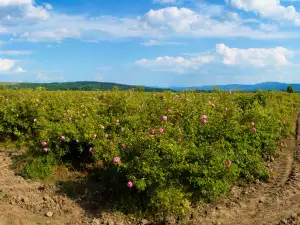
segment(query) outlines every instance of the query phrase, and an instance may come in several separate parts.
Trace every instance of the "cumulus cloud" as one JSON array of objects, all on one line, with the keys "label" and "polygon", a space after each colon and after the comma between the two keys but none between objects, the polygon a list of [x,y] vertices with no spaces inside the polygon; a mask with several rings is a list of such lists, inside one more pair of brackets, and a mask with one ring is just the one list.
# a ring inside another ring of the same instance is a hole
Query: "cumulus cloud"
[{"label": "cumulus cloud", "polygon": [[156,39],[177,37],[244,37],[258,39],[285,38],[295,38],[300,36],[300,34],[292,32],[271,31],[260,27],[254,28],[245,24],[237,13],[229,11],[220,5],[202,4],[197,11],[188,8],[168,7],[154,10],[153,8],[143,15],[133,18],[105,16],[90,17],[86,15],[68,15],[56,12],[50,4],[36,5],[30,1],[20,0],[25,2],[17,7],[5,7],[5,13],[0,14],[0,19],[3,32],[8,32],[15,35],[11,40],[38,42],[55,42],[70,38],[77,39],[98,41],[116,38],[139,37],[156,40],[145,44],[148,46],[162,43]]},{"label": "cumulus cloud", "polygon": [[15,60],[5,59],[1,59],[0,57],[0,73],[3,74],[16,73],[25,72],[21,67],[17,67],[16,65],[16,61]]},{"label": "cumulus cloud", "polygon": [[182,74],[188,71],[195,70],[199,69],[202,65],[213,61],[214,60],[214,56],[210,55],[206,56],[199,56],[194,58],[186,59],[188,58],[178,57],[169,57],[171,56],[157,57],[156,59],[152,60],[147,59],[143,59],[136,61],[137,65],[152,69],[152,70],[161,71],[169,71],[178,73]]},{"label": "cumulus cloud", "polygon": [[271,48],[251,48],[247,49],[231,48],[223,44],[216,44],[216,51],[223,59],[224,64],[233,66],[238,65],[248,66],[261,67],[274,66],[276,67],[289,65],[292,63],[288,60],[294,56],[294,52],[285,48],[281,47]]},{"label": "cumulus cloud", "polygon": [[245,11],[252,11],[258,14],[262,17],[280,21],[290,21],[294,23],[296,25],[300,25],[300,16],[299,12],[297,12],[294,6],[290,6],[286,7],[281,5],[279,0],[226,0],[226,2],[231,4],[232,6]]}]

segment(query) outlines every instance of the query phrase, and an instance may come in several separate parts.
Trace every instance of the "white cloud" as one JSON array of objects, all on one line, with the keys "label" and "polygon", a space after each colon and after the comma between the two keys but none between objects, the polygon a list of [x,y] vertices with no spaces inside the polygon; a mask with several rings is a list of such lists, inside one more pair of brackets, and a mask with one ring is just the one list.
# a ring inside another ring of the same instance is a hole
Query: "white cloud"
[{"label": "white cloud", "polygon": [[152,70],[161,71],[169,71],[179,73],[181,74],[187,72],[187,71],[196,70],[198,69],[204,64],[212,62],[214,60],[214,56],[210,55],[206,56],[199,56],[195,58],[185,59],[187,58],[179,57],[171,57],[167,56],[161,57],[157,57],[156,59],[152,60],[147,59],[143,59],[136,61],[137,65],[152,69]]},{"label": "white cloud", "polygon": [[247,11],[252,11],[260,15],[261,17],[268,18],[279,21],[290,21],[294,23],[296,25],[300,25],[300,16],[299,12],[297,12],[294,6],[288,6],[286,7],[281,5],[279,0],[227,0],[225,1],[229,3],[233,6],[239,9],[241,9]]},{"label": "white cloud", "polygon": [[271,48],[254,48],[244,49],[232,48],[228,47],[224,44],[216,44],[216,51],[223,59],[223,63],[227,65],[233,65],[231,66],[237,65],[250,66],[259,67],[276,66],[274,67],[289,65],[292,63],[288,60],[294,56],[294,52],[285,48],[281,47]]},{"label": "white cloud", "polygon": [[28,51],[12,50],[0,50],[0,55],[29,55],[33,53],[32,51]]},{"label": "white cloud", "polygon": [[33,4],[33,0],[1,0],[0,3],[0,7],[16,6],[23,5],[29,5]]},{"label": "white cloud", "polygon": [[[51,6],[46,4],[39,6],[35,4],[28,4],[30,1],[22,7],[14,8],[18,11],[17,15],[14,11],[6,13],[7,8],[4,13],[6,16],[2,18],[0,13],[0,22],[3,21],[2,32],[7,32],[14,34],[13,41],[48,42],[58,42],[68,38],[79,39],[96,43],[102,40],[111,40],[121,38],[138,37],[156,40],[143,43],[147,46],[154,45],[161,45],[162,41],[157,40],[163,38],[172,38],[187,37],[191,38],[202,37],[243,37],[257,39],[292,38],[298,38],[300,34],[296,32],[284,32],[277,30],[270,30],[263,27],[254,28],[246,24],[239,14],[227,10],[222,6],[218,5],[200,4],[200,10],[196,11],[187,8],[167,7],[155,10],[150,10],[144,15],[133,18],[127,18],[107,16],[90,17],[86,15],[68,15],[59,13],[53,10]],[[9,20],[7,17],[9,13]]]},{"label": "white cloud", "polygon": [[16,39],[11,39],[14,40],[26,40],[32,42],[43,42],[62,41],[63,39],[72,38],[76,38],[80,37],[80,32],[75,31],[66,29],[67,28],[61,28],[63,29],[59,29],[48,31],[43,31],[27,32],[23,33],[20,37]]},{"label": "white cloud", "polygon": [[21,67],[17,67],[16,69],[16,62],[15,60],[5,59],[1,59],[0,57],[0,73],[3,74],[15,73],[24,72],[24,71]]},{"label": "white cloud", "polygon": [[37,73],[36,80],[47,82],[50,81],[64,81],[64,77],[63,76],[57,77],[49,77],[41,73],[39,73],[38,75]]},{"label": "white cloud", "polygon": [[167,42],[156,40],[150,40],[146,42],[142,42],[141,45],[148,46],[155,46],[170,45],[181,45],[184,43],[180,42]]}]

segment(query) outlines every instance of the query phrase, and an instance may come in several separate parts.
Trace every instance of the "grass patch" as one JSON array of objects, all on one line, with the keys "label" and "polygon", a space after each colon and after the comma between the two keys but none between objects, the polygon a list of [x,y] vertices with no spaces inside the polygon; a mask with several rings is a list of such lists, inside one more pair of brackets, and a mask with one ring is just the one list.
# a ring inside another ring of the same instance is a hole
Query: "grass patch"
[{"label": "grass patch", "polygon": [[49,153],[49,155],[36,158],[32,158],[29,162],[25,164],[23,168],[20,172],[20,175],[28,179],[39,179],[43,180],[51,176],[54,169],[57,164],[57,162],[55,158],[51,155]]}]

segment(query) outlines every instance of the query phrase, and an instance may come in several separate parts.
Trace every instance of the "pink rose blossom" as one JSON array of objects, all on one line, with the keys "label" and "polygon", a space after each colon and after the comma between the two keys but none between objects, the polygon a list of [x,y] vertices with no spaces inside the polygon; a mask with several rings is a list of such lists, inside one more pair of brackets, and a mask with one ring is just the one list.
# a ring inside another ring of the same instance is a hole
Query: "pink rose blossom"
[{"label": "pink rose blossom", "polygon": [[119,120],[116,120],[116,123],[119,123]]},{"label": "pink rose blossom", "polygon": [[203,115],[202,114],[201,119],[207,119],[208,118],[207,115]]},{"label": "pink rose blossom", "polygon": [[165,121],[167,120],[167,116],[162,116],[162,120]]},{"label": "pink rose blossom", "polygon": [[43,150],[44,152],[48,152],[48,148],[44,148]]},{"label": "pink rose blossom", "polygon": [[250,122],[250,126],[254,126],[256,124],[253,122],[254,121]]},{"label": "pink rose blossom", "polygon": [[97,135],[95,133],[93,136],[93,139],[96,139],[97,137]]},{"label": "pink rose blossom", "polygon": [[107,137],[109,136],[106,132],[105,137],[105,138],[109,138]]},{"label": "pink rose blossom", "polygon": [[89,149],[90,154],[91,153],[93,152],[93,148],[91,146]]},{"label": "pink rose blossom", "polygon": [[178,138],[178,142],[180,142],[181,144],[182,140],[181,138],[180,138]]},{"label": "pink rose blossom", "polygon": [[42,144],[42,146],[47,146],[47,142],[44,141],[40,144]]},{"label": "pink rose blossom", "polygon": [[155,130],[152,130],[151,133],[153,136],[155,134]]},{"label": "pink rose blossom", "polygon": [[256,128],[253,127],[252,130],[255,134],[256,130],[257,132]]},{"label": "pink rose blossom", "polygon": [[207,121],[206,119],[203,119],[202,122],[204,125],[208,122]]},{"label": "pink rose blossom", "polygon": [[225,163],[226,167],[229,168],[230,168],[231,164],[231,161],[229,160],[226,162]]},{"label": "pink rose blossom", "polygon": [[128,187],[131,188],[133,187],[133,184],[130,180],[127,184]]},{"label": "pink rose blossom", "polygon": [[101,124],[101,129],[105,129],[106,128],[102,125]]},{"label": "pink rose blossom", "polygon": [[171,113],[173,111],[170,109],[168,109],[168,113]]},{"label": "pink rose blossom", "polygon": [[63,137],[62,135],[60,138],[61,141],[64,141],[65,139],[64,135]]},{"label": "pink rose blossom", "polygon": [[69,121],[72,121],[72,118],[70,116]]},{"label": "pink rose blossom", "polygon": [[119,164],[120,162],[120,158],[119,157],[115,157],[113,161],[115,164]]},{"label": "pink rose blossom", "polygon": [[138,110],[134,110],[134,113],[138,112],[136,111]]},{"label": "pink rose blossom", "polygon": [[164,129],[163,131],[163,128],[161,128],[159,129],[160,133],[163,133]]}]

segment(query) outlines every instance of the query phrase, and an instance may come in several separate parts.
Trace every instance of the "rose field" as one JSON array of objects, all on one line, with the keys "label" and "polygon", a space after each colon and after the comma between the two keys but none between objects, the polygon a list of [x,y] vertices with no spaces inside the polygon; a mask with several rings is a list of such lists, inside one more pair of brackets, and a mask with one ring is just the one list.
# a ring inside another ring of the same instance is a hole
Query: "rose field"
[{"label": "rose field", "polygon": [[300,104],[300,95],[281,92],[265,92],[247,93],[231,92],[216,90],[212,93],[198,93],[191,91],[176,93],[169,92],[155,93],[148,93],[132,91],[85,92],[81,91],[53,91],[21,89],[19,90],[0,90],[0,139],[2,143],[13,142],[20,151],[25,148],[19,173],[26,178],[43,180],[50,176],[56,167],[65,167],[72,171],[81,171],[97,180],[103,187],[102,194],[118,200],[107,202],[113,210],[140,215],[157,215],[163,217],[170,215],[184,216],[194,205],[213,201],[227,193],[232,185],[251,183],[257,179],[267,181],[272,178],[272,172],[265,166],[276,153],[279,141],[292,135],[294,131],[294,120]]}]

